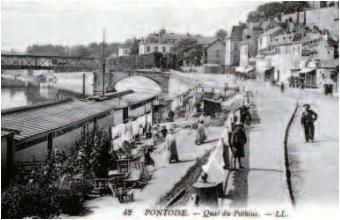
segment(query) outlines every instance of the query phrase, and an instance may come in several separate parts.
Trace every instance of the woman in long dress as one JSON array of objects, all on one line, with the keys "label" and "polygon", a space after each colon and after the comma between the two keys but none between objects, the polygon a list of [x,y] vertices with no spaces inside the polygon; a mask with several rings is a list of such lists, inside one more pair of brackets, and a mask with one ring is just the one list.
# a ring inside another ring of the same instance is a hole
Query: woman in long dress
[{"label": "woman in long dress", "polygon": [[165,143],[166,145],[166,149],[168,150],[169,154],[169,163],[172,163],[173,161],[177,162],[179,161],[178,157],[177,146],[176,139],[173,133],[174,133],[174,131],[171,127],[170,132],[166,137]]},{"label": "woman in long dress", "polygon": [[204,118],[202,115],[198,121],[198,125],[197,132],[195,140],[195,143],[198,144],[198,145],[203,143],[207,138],[207,136],[205,132],[204,123]]},{"label": "woman in long dress", "polygon": [[153,150],[152,146],[146,145],[145,145],[143,149],[144,157],[144,161],[146,166],[152,165],[153,167],[155,164],[155,163],[152,157],[151,158],[151,154]]},{"label": "woman in long dress", "polygon": [[224,128],[221,140],[221,144],[223,151],[222,150],[224,165],[223,169],[229,169],[230,167],[229,145],[230,141],[231,143],[229,135],[228,122],[226,124],[225,130]]}]

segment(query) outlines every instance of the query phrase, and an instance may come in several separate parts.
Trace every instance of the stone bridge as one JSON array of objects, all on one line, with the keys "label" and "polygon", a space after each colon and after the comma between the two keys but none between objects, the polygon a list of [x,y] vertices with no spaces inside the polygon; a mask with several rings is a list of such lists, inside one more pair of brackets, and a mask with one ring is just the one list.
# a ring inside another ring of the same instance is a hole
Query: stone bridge
[{"label": "stone bridge", "polygon": [[168,72],[164,72],[152,70],[132,70],[128,71],[110,72],[111,78],[112,76],[111,83],[114,86],[120,81],[126,78],[134,76],[141,76],[152,80],[158,84],[161,88],[163,94],[167,94],[169,90],[169,83],[170,73]]}]

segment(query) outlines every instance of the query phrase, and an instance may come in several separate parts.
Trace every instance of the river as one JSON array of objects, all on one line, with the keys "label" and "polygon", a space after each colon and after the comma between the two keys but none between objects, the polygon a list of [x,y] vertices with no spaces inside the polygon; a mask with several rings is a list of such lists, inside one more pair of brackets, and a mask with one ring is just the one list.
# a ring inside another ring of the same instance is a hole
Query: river
[{"label": "river", "polygon": [[1,110],[35,104],[51,101],[56,101],[60,99],[72,97],[76,97],[77,95],[63,90],[59,90],[55,88],[38,87],[29,87],[1,87]]},{"label": "river", "polygon": [[[58,89],[54,87],[8,87],[1,87],[1,110],[17,107],[36,104],[44,102],[53,101],[57,101],[58,99],[79,97],[76,93],[68,92],[64,90]],[[122,91],[130,89],[134,90],[135,92],[152,94],[153,95],[158,95],[162,93],[162,88],[158,84],[151,80],[147,78],[137,76],[135,77],[130,77],[120,81],[116,84],[115,89],[118,91]],[[170,77],[169,82],[169,89],[168,94],[163,94],[169,97],[173,97],[177,94],[181,93],[187,90],[190,86],[180,80],[176,78]]]}]

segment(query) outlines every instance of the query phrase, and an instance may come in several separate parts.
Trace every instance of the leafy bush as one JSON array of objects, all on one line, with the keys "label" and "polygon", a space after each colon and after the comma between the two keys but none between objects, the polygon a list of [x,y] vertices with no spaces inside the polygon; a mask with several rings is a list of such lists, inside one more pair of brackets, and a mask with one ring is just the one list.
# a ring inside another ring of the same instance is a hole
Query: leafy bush
[{"label": "leafy bush", "polygon": [[87,188],[81,187],[76,190],[73,189],[80,185],[75,185],[70,189],[62,189],[55,187],[42,188],[37,185],[32,186],[17,186],[6,189],[2,194],[1,208],[2,218],[21,218],[28,217],[51,218],[55,217],[61,213],[72,215],[76,215],[85,210],[84,203],[86,200],[84,193]]},{"label": "leafy bush", "polygon": [[69,162],[68,167],[72,167],[71,172],[74,174],[81,173],[87,176],[91,175],[95,175],[97,177],[107,177],[107,172],[111,164],[113,164],[111,157],[109,153],[111,145],[109,136],[106,132],[99,130],[93,131],[86,128],[85,133],[82,133],[81,138],[75,142],[71,149],[71,154]]},{"label": "leafy bush", "polygon": [[83,195],[81,193],[73,191],[74,190],[65,189],[63,191],[62,189],[57,197],[58,203],[58,204],[60,211],[65,214],[72,215],[76,215],[80,213],[84,210],[84,205],[85,199]]},{"label": "leafy bush", "polygon": [[59,189],[53,188],[41,188],[37,185],[32,186],[17,186],[11,187],[5,190],[2,194],[1,208],[2,218],[20,218],[29,217],[50,218],[54,217],[59,214],[59,208],[57,202],[56,195]]},{"label": "leafy bush", "polygon": [[3,218],[21,218],[28,217],[51,218],[58,216],[61,213],[72,215],[80,214],[84,209],[84,203],[88,198],[89,193],[93,190],[92,178],[97,177],[103,177],[107,176],[107,171],[113,162],[110,153],[110,139],[107,133],[100,131],[91,131],[87,130],[82,135],[80,139],[75,142],[71,149],[71,153],[68,157],[64,152],[57,151],[47,156],[42,167],[34,168],[30,174],[19,171],[8,187],[2,191],[2,199],[1,210]]},{"label": "leafy bush", "polygon": [[88,197],[89,191],[90,193],[93,189],[93,187],[92,180],[87,177],[83,177],[83,178],[77,181],[72,183],[70,187],[70,190],[80,195],[83,199],[87,199]]}]

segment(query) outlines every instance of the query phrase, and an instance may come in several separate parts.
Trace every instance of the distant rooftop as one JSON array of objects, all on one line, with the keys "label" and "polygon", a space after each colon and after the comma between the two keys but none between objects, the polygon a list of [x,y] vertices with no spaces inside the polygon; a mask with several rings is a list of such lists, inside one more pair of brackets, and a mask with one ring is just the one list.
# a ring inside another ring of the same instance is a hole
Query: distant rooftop
[{"label": "distant rooftop", "polygon": [[331,60],[321,60],[320,62],[320,66],[324,68],[335,68],[339,66],[339,58]]},{"label": "distant rooftop", "polygon": [[233,26],[232,29],[231,33],[229,37],[230,38],[237,39],[241,39],[242,37],[243,30],[244,28],[240,26]]},{"label": "distant rooftop", "polygon": [[266,31],[261,35],[263,36],[269,36],[277,34],[283,32],[284,30],[281,26],[277,26],[275,27],[270,29]]},{"label": "distant rooftop", "polygon": [[206,37],[201,35],[183,34],[171,33],[167,32],[163,33],[155,32],[157,33],[151,33],[141,42],[152,43],[175,43],[180,40],[186,38],[191,38],[196,39],[199,43],[203,44],[207,44],[214,40],[216,38],[212,37]]},{"label": "distant rooftop", "polygon": [[210,47],[210,46],[219,41],[220,42],[223,44],[224,44],[224,41],[218,38],[215,38],[215,39],[206,45],[206,48]]}]

